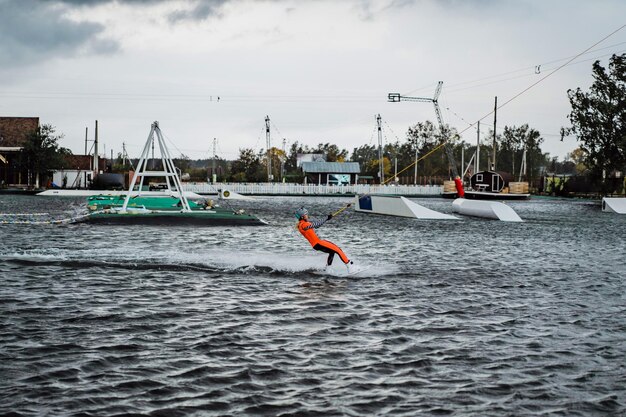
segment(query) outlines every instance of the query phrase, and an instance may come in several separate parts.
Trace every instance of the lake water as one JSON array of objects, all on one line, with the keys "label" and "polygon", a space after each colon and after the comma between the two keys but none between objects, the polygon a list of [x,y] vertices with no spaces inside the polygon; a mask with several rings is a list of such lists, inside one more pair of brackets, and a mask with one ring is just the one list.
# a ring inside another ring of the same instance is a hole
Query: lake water
[{"label": "lake water", "polygon": [[[349,209],[318,230],[319,235],[338,244],[356,263],[370,268],[360,276],[342,277],[340,264],[335,273],[323,274],[325,255],[313,251],[295,229],[294,209],[304,204],[313,217],[323,217],[349,203],[349,198],[269,197],[234,204],[270,222],[266,227],[176,227],[0,224],[0,414],[35,416],[149,415],[154,416],[405,416],[428,415],[481,416],[610,416],[626,414],[626,217],[602,212],[597,202],[543,199],[509,203],[525,221],[510,223],[471,218],[454,221],[426,221],[360,214]],[[84,211],[82,199],[0,196],[0,220],[18,219],[5,213],[49,213],[41,216],[20,216],[20,220],[62,219]],[[451,200],[415,199],[428,208],[451,213]]]}]

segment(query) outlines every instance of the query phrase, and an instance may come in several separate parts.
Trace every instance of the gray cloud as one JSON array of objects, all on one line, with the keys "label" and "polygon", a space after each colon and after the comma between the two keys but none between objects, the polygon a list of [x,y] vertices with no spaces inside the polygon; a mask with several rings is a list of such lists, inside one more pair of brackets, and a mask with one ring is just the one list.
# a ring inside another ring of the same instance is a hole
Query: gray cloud
[{"label": "gray cloud", "polygon": [[[104,25],[92,22],[78,22],[65,18],[64,13],[73,8],[88,8],[110,3],[124,4],[139,7],[148,7],[168,2],[168,0],[6,0],[0,0],[0,67],[8,68],[34,64],[45,61],[52,57],[69,57],[79,53],[110,54],[117,52],[121,47],[117,41],[101,37],[105,29]],[[181,5],[181,9],[167,16],[168,21],[173,24],[190,20],[201,21],[211,17],[218,17],[221,6],[230,0],[189,0]]]},{"label": "gray cloud", "polygon": [[31,64],[44,61],[52,56],[71,56],[81,51],[85,51],[97,54],[112,53],[118,50],[119,46],[115,41],[97,38],[105,30],[103,25],[91,22],[75,22],[64,17],[64,9],[57,7],[58,3],[51,1],[47,2],[12,0],[0,0],[0,65],[5,68]]},{"label": "gray cloud", "polygon": [[[167,2],[166,0],[0,0],[0,67],[5,68],[17,67],[43,62],[52,57],[70,57],[79,53],[102,54],[111,54],[119,51],[120,45],[117,41],[101,37],[105,29],[104,25],[92,22],[78,22],[68,19],[64,15],[69,9],[79,7],[88,8],[110,3],[117,3],[140,7],[147,7]],[[203,20],[212,16],[218,16],[219,8],[228,0],[189,0],[181,9],[167,17],[172,24],[187,20]]]},{"label": "gray cloud", "polygon": [[189,20],[204,20],[210,17],[219,17],[220,15],[219,10],[223,4],[229,0],[205,0],[203,1],[199,1],[190,4],[191,7],[185,10],[180,10],[171,14],[168,19],[172,23],[176,23],[180,21]]},{"label": "gray cloud", "polygon": [[[0,0],[0,66],[4,68],[16,67],[43,62],[51,57],[70,57],[79,53],[98,54],[114,54],[122,47],[116,40],[103,37],[105,29],[104,25],[92,22],[78,22],[65,18],[66,11],[76,8],[89,8],[111,3],[128,5],[132,7],[148,7],[169,2],[167,0]],[[220,18],[224,4],[243,0],[187,0],[179,4],[179,9],[164,17],[173,25],[182,24],[187,21],[203,21],[210,18]],[[372,20],[383,10],[390,8],[402,8],[430,0],[389,0],[382,2],[375,0],[353,0],[359,15],[363,20]],[[441,0],[441,4],[450,7],[458,7],[469,4],[465,7],[482,7],[493,4],[494,0],[467,0],[467,3],[457,0]],[[279,3],[285,0],[267,0]],[[290,6],[290,10],[298,6]]]},{"label": "gray cloud", "polygon": [[[187,20],[204,20],[210,17],[219,17],[219,10],[223,4],[233,0],[187,0],[186,5],[181,9],[169,15],[168,20],[172,23],[176,23]],[[148,6],[162,3],[166,3],[170,0],[49,0],[76,6],[94,6],[109,3],[117,3],[135,5],[141,6],[142,5]]]},{"label": "gray cloud", "polygon": [[61,3],[73,5],[84,6],[94,6],[102,4],[111,3],[131,4],[146,5],[162,3],[169,1],[167,0],[46,0],[50,3]]}]

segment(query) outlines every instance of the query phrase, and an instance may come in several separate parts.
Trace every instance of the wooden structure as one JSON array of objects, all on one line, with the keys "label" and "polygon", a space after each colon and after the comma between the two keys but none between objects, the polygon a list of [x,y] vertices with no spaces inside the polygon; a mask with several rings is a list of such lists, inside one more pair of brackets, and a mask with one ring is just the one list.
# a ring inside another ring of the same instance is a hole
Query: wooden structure
[{"label": "wooden structure", "polygon": [[0,183],[3,186],[25,186],[28,182],[28,172],[20,167],[19,161],[20,153],[29,135],[35,132],[39,126],[39,117],[0,117]]},{"label": "wooden structure", "polygon": [[305,176],[305,182],[320,185],[345,185],[356,184],[358,180],[358,176],[360,172],[360,166],[358,162],[302,162],[302,169]]}]

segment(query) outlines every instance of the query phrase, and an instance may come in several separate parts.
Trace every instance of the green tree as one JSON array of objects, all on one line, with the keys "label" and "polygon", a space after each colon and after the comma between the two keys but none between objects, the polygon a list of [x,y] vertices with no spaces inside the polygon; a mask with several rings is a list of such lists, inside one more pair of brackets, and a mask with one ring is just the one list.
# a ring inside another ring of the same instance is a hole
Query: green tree
[{"label": "green tree", "polygon": [[[585,156],[584,163],[589,170],[591,178],[598,180],[615,171],[626,171],[626,54],[611,56],[608,71],[597,61],[593,64],[592,73],[594,80],[588,92],[583,92],[580,87],[575,90],[567,90],[572,110],[568,117],[572,126],[568,130],[577,136]],[[603,185],[602,192],[608,192]]]},{"label": "green tree", "polygon": [[[505,126],[502,135],[497,135],[496,138],[497,145],[496,156],[497,169],[511,173],[516,179],[520,169],[524,151],[526,149],[526,155],[527,179],[532,182],[539,174],[539,167],[546,163],[546,159],[540,147],[544,140],[541,136],[540,132],[525,124],[521,126]],[[493,137],[493,131],[489,131],[489,137]]]},{"label": "green tree", "polygon": [[327,162],[344,162],[348,155],[348,151],[344,149],[340,149],[337,145],[328,143],[323,144],[321,142],[317,147],[311,150],[311,153],[315,153],[324,154]]},{"label": "green tree", "polygon": [[[281,173],[281,167],[284,161],[286,161],[286,152],[283,152],[283,150],[272,146],[270,153],[271,157],[271,168],[274,182],[278,182],[282,180],[283,176],[283,173]],[[264,181],[267,181],[267,153],[264,153],[262,160],[262,164],[266,172],[266,176]]]},{"label": "green tree", "polygon": [[580,148],[577,148],[568,154],[568,158],[572,160],[575,165],[575,170],[578,175],[584,174],[587,170],[585,163],[585,154],[584,150]]},{"label": "green tree", "polygon": [[[232,163],[231,168],[231,173],[233,181],[248,182],[259,182],[266,181],[266,174],[263,170],[263,166],[261,162],[261,156],[255,153],[253,149],[247,148],[242,148],[240,152],[239,158]],[[264,152],[260,153],[264,156]]]},{"label": "green tree", "polygon": [[181,170],[182,174],[188,172],[191,166],[191,159],[186,155],[181,153],[180,157],[178,158],[174,158],[173,160],[174,166]]},{"label": "green tree", "polygon": [[[448,146],[454,149],[458,141],[459,136],[456,129],[446,125],[443,126],[443,132],[430,121],[423,122],[419,122],[415,125],[409,128],[407,132],[407,140],[411,146],[405,149],[411,151],[411,159],[404,162],[403,167],[408,166],[414,162],[414,152],[416,147],[420,158],[428,154],[429,155],[419,162],[417,171],[418,175],[449,175],[451,170],[450,162],[443,146],[430,154],[429,153],[439,146],[444,140],[448,140]],[[460,161],[455,161],[458,167]],[[406,155],[407,159],[410,156]],[[410,170],[407,171],[415,172]]]},{"label": "green tree", "polygon": [[39,127],[28,135],[20,154],[20,165],[24,168],[28,170],[28,185],[31,186],[34,184],[35,188],[39,188],[40,177],[44,174],[50,177],[53,170],[62,168],[65,162],[64,155],[71,155],[71,150],[58,146],[58,142],[64,135],[55,135],[55,128],[47,123]]},{"label": "green tree", "polygon": [[350,160],[354,162],[359,162],[362,166],[367,164],[374,159],[378,158],[378,150],[377,146],[371,145],[364,145],[355,149],[354,147]]},{"label": "green tree", "polygon": [[[393,181],[392,174],[392,164],[391,160],[387,157],[383,156],[382,160],[383,164],[383,170],[384,174],[385,182],[386,183]],[[369,164],[367,168],[368,172],[374,172],[374,177],[379,179],[380,165],[380,159],[373,159]]]},{"label": "green tree", "polygon": [[[353,162],[358,162],[360,167],[361,173],[360,175],[365,176],[370,176],[377,179],[378,167],[378,147],[373,145],[364,145],[353,149],[350,159]],[[376,164],[372,164],[373,161],[376,161]]]},{"label": "green tree", "polygon": [[310,148],[308,146],[301,144],[297,141],[293,142],[291,145],[288,154],[286,155],[285,166],[285,174],[290,178],[297,180],[303,178],[302,174],[299,170],[297,166],[297,154],[312,153]]},{"label": "green tree", "polygon": [[128,158],[125,158],[123,154],[119,152],[116,159],[115,160],[112,167],[112,171],[118,173],[123,173],[133,169],[132,161]]}]

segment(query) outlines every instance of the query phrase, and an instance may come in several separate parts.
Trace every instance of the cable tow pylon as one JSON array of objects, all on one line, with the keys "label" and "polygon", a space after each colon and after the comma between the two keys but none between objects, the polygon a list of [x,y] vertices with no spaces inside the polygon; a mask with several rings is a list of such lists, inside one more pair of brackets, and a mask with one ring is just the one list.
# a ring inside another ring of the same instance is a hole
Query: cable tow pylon
[{"label": "cable tow pylon", "polygon": [[443,137],[442,145],[444,146],[451,169],[454,177],[458,176],[458,172],[452,150],[448,143],[447,131],[445,128],[440,108],[438,103],[438,99],[442,89],[443,81],[439,81],[434,94],[433,98],[404,96],[399,93],[388,93],[388,101],[391,102],[410,101],[417,102],[429,102],[433,103],[438,122],[439,124],[440,132]]}]

